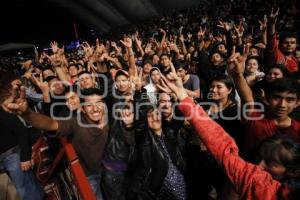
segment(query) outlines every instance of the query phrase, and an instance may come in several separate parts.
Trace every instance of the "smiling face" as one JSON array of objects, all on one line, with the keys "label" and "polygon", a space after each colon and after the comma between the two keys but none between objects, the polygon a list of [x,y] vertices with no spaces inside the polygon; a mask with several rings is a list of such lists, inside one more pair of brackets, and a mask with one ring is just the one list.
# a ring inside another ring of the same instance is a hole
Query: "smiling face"
[{"label": "smiling face", "polygon": [[287,91],[285,92],[278,92],[274,91],[271,95],[269,99],[269,108],[272,114],[277,118],[283,119],[287,118],[290,113],[298,106],[297,97],[298,96],[294,93],[291,93]]},{"label": "smiling face", "polygon": [[225,99],[228,99],[230,92],[231,94],[232,88],[228,88],[223,82],[219,81],[214,81],[210,84],[209,91],[209,98],[215,101],[221,101]]},{"label": "smiling face", "polygon": [[102,100],[102,97],[98,95],[91,95],[89,96],[85,96],[84,99],[84,104],[82,108],[83,113],[84,113],[88,120],[95,124],[97,124],[102,121],[105,113],[104,112],[105,105]]},{"label": "smiling face", "polygon": [[67,92],[66,95],[66,104],[68,108],[72,111],[77,110],[80,106],[80,99],[77,93],[76,93],[72,91],[71,92]]}]

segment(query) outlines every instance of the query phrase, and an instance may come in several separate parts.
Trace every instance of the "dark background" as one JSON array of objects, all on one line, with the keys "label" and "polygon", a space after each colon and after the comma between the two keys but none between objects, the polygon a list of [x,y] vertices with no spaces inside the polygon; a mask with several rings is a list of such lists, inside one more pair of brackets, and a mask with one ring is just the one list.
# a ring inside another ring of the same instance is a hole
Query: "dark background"
[{"label": "dark background", "polygon": [[48,45],[50,41],[54,40],[60,42],[69,42],[75,40],[75,37],[73,25],[75,22],[78,32],[80,38],[91,36],[91,28],[97,34],[101,35],[110,31],[117,27],[126,26],[130,24],[137,23],[145,19],[150,18],[175,9],[178,10],[185,8],[204,0],[140,0],[0,0],[0,45],[5,43],[14,42],[21,42],[32,43],[43,46]]},{"label": "dark background", "polygon": [[44,44],[48,41],[54,40],[65,41],[72,39],[75,39],[73,28],[73,23],[74,21],[81,31],[87,31],[88,29],[78,18],[54,3],[49,1],[39,0],[1,0],[0,13],[1,34],[0,39],[0,44],[11,42],[16,42],[37,43]]}]

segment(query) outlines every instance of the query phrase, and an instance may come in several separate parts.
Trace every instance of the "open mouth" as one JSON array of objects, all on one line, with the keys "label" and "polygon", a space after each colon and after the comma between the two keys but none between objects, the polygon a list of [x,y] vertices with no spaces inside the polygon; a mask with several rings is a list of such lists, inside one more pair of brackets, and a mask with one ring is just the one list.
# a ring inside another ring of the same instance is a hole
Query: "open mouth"
[{"label": "open mouth", "polygon": [[92,113],[92,116],[95,117],[99,117],[100,115],[100,113],[96,112],[97,113]]}]

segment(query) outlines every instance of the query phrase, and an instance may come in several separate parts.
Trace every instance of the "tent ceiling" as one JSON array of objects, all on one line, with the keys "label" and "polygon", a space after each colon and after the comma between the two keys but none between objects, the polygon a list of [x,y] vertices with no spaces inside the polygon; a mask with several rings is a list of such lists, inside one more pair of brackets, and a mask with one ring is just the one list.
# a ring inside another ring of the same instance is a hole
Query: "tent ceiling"
[{"label": "tent ceiling", "polygon": [[73,14],[78,16],[82,20],[86,23],[94,27],[98,31],[103,32],[107,32],[112,28],[127,25],[132,23],[136,23],[142,20],[147,19],[151,17],[156,16],[162,13],[162,11],[178,10],[186,8],[198,3],[200,0],[135,0],[50,0],[59,5]]}]

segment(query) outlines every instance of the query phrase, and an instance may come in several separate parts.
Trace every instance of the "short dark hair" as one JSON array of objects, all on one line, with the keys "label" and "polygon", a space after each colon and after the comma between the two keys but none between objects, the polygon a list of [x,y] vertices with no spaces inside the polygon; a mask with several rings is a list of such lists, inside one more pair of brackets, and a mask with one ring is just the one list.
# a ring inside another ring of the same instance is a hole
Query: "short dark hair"
[{"label": "short dark hair", "polygon": [[189,66],[185,61],[177,60],[174,62],[174,66],[177,71],[179,68],[185,69],[183,70],[187,71],[189,70]]},{"label": "short dark hair", "polygon": [[79,86],[75,84],[73,85],[72,85],[65,87],[65,93],[72,92],[78,93],[76,92],[81,88],[77,87]]},{"label": "short dark hair", "polygon": [[87,74],[91,76],[93,75],[88,71],[80,71],[82,72],[78,73],[77,77],[79,77],[83,74]]},{"label": "short dark hair", "polygon": [[281,64],[278,64],[271,66],[268,70],[267,72],[270,71],[270,69],[275,68],[279,69],[283,74],[283,78],[284,76],[286,78],[289,74],[289,73],[286,67],[284,66],[286,65]]},{"label": "short dark hair", "polygon": [[164,56],[168,57],[170,60],[170,56],[168,54],[164,53],[163,52],[160,56],[160,59]]},{"label": "short dark hair", "polygon": [[283,32],[280,36],[279,41],[280,45],[286,38],[293,38],[297,39],[297,34],[294,32]]},{"label": "short dark hair", "polygon": [[228,97],[229,97],[229,99],[233,102],[237,101],[235,99],[235,88],[234,83],[230,76],[223,74],[219,74],[221,75],[218,75],[214,77],[210,80],[209,86],[210,88],[210,84],[211,85],[213,81],[216,81],[224,83],[227,88],[232,90],[231,91],[231,92]]},{"label": "short dark hair", "polygon": [[271,163],[269,162],[274,162],[283,166],[287,169],[288,172],[292,173],[300,170],[300,145],[294,141],[294,140],[283,134],[279,133],[277,133],[277,134],[270,138],[264,141],[261,145],[259,151],[259,156],[260,160],[264,160],[266,164]]},{"label": "short dark hair", "polygon": [[152,66],[153,65],[152,60],[148,59],[145,59],[143,62],[143,66],[147,64],[150,64]]},{"label": "short dark hair", "polygon": [[[82,97],[94,95],[102,96],[103,94],[100,89],[96,88],[89,88],[81,90],[81,94],[84,96]],[[80,97],[81,103],[84,103],[85,101],[85,99]]]},{"label": "short dark hair", "polygon": [[46,71],[47,70],[51,70],[54,74],[54,71],[52,67],[48,65],[46,65],[42,68],[42,72]]},{"label": "short dark hair", "polygon": [[115,79],[116,80],[118,76],[121,76],[122,75],[128,78],[129,78],[129,76],[128,72],[120,69],[121,70],[118,70],[115,74],[114,80]]},{"label": "short dark hair", "polygon": [[69,64],[68,68],[69,68],[73,66],[77,68],[78,71],[79,69],[79,67],[77,63],[71,63],[73,64]]},{"label": "short dark hair", "polygon": [[60,79],[56,76],[49,76],[44,80],[47,82],[49,82],[53,80],[54,79],[58,79],[58,80]]},{"label": "short dark hair", "polygon": [[269,86],[269,90],[266,90],[266,94],[269,98],[274,92],[285,92],[294,93],[297,95],[297,99],[300,99],[300,88],[299,84],[296,80],[289,78],[279,78],[281,79],[276,79],[267,86]]}]

